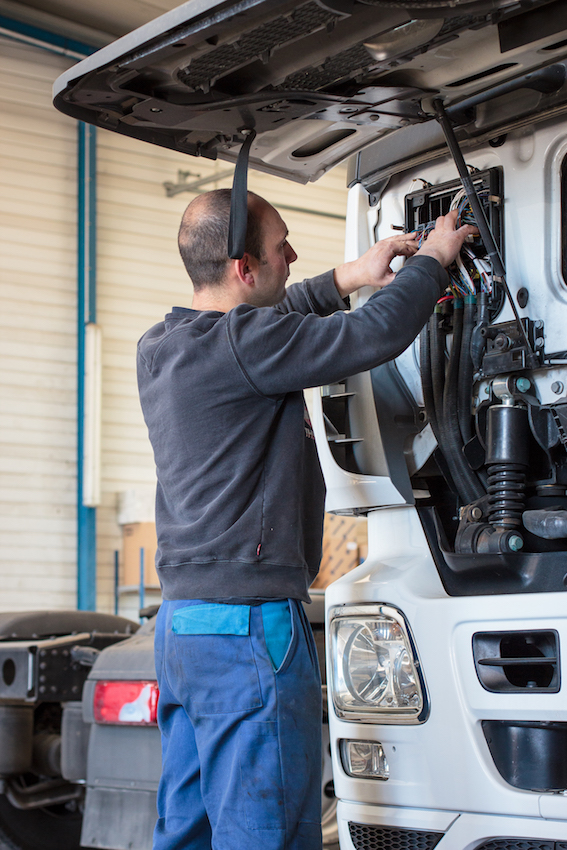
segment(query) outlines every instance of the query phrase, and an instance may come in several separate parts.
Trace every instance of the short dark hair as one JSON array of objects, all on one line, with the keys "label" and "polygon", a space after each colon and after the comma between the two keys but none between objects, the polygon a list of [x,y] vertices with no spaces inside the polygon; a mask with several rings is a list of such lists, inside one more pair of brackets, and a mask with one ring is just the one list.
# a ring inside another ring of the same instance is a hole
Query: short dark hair
[{"label": "short dark hair", "polygon": [[[223,282],[229,262],[228,251],[228,239],[231,197],[231,189],[217,189],[200,196],[190,203],[183,216],[178,235],[178,244],[182,259],[196,291],[207,286],[218,286]],[[251,211],[249,202],[248,209],[245,251],[258,260],[263,260],[263,234],[261,217],[256,213]],[[248,192],[248,201],[255,193]]]}]

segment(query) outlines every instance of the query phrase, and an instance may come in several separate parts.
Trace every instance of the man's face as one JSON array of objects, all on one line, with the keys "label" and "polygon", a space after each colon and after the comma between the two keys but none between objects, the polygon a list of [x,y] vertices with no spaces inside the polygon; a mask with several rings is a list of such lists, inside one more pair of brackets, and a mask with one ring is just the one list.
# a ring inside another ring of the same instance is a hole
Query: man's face
[{"label": "man's face", "polygon": [[287,240],[288,230],[279,213],[269,203],[263,202],[261,209],[263,240],[263,253],[260,260],[251,257],[250,265],[253,269],[256,285],[254,302],[255,306],[271,306],[281,301],[285,294],[285,283],[289,275],[289,265],[297,259],[297,255]]}]

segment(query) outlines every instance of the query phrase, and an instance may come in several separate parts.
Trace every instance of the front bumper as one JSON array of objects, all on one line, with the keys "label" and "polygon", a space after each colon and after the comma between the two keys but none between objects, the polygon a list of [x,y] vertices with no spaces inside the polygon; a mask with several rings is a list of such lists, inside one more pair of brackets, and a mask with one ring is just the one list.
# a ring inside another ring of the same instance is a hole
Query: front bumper
[{"label": "front bumper", "polygon": [[338,819],[341,850],[434,850],[540,850],[567,850],[567,799],[562,798],[566,819],[528,818],[414,809],[359,804],[340,801],[338,805]]}]

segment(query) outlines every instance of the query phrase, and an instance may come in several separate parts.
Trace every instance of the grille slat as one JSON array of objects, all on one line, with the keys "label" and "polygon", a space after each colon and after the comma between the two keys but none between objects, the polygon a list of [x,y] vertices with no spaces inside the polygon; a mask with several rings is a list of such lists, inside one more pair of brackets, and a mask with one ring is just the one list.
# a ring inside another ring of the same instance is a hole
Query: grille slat
[{"label": "grille slat", "polygon": [[565,850],[567,843],[563,842],[556,842],[552,840],[539,840],[516,838],[498,838],[486,842],[476,848],[476,850]]},{"label": "grille slat", "polygon": [[543,692],[556,693],[560,690],[559,636],[555,630],[535,630],[531,631],[481,632],[473,634],[473,653],[476,671],[480,682],[484,689],[494,693],[539,693]]}]

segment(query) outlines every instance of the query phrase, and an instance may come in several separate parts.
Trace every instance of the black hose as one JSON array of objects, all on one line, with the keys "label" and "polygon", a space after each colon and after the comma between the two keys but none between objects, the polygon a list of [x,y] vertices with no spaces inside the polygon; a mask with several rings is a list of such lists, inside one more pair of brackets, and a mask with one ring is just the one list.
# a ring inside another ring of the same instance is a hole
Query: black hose
[{"label": "black hose", "polygon": [[463,302],[459,299],[454,299],[453,304],[452,333],[452,340],[443,398],[443,417],[445,425],[454,433],[454,424],[458,427],[457,404],[458,382],[462,335],[463,335]]},{"label": "black hose", "polygon": [[488,326],[489,320],[488,297],[485,292],[481,292],[478,299],[477,322],[473,330],[471,340],[471,357],[473,365],[473,370],[477,371],[481,369],[482,361],[486,346],[486,340],[482,332],[484,328]]},{"label": "black hose", "polygon": [[420,337],[420,367],[421,381],[426,415],[432,429],[434,436],[439,444],[440,438],[439,426],[435,409],[433,387],[431,363],[430,334],[429,323],[426,323],[421,332]]},{"label": "black hose", "polygon": [[472,491],[466,477],[463,473],[461,459],[461,444],[457,409],[458,379],[461,343],[463,326],[463,308],[462,301],[455,299],[453,303],[453,335],[443,395],[442,420],[443,441],[442,450],[452,474],[453,480],[464,503],[468,503],[473,500]]},{"label": "black hose", "polygon": [[[463,306],[461,301],[453,301],[453,339],[441,405],[441,411],[436,407],[437,416],[440,421],[442,441],[440,446],[445,458],[458,493],[464,504],[468,504],[484,495],[484,491],[477,477],[470,467],[462,452],[463,447],[460,433],[457,404],[458,392],[459,367],[463,325]],[[434,360],[432,353],[432,369]]]},{"label": "black hose", "polygon": [[445,462],[439,465],[441,471],[455,495],[459,497],[459,489],[454,479],[455,473],[454,467],[450,465],[445,454],[445,440],[443,428],[443,398],[445,382],[446,359],[445,334],[441,326],[443,314],[443,309],[439,303],[430,318],[427,330],[427,339],[429,350],[426,360],[428,371],[428,382],[431,386],[424,389],[424,395],[427,404],[431,405],[431,410],[428,414],[441,458]]},{"label": "black hose", "polygon": [[443,399],[445,379],[445,342],[443,333],[440,327],[441,313],[441,308],[437,306],[429,321],[429,334],[431,377],[433,400],[433,417],[436,423],[437,431],[436,437],[441,451],[443,442]]},{"label": "black hose", "polygon": [[458,418],[460,431],[464,445],[470,441],[473,435],[471,416],[471,394],[473,379],[473,364],[471,354],[471,342],[475,319],[476,308],[475,304],[476,300],[475,296],[466,296],[464,302],[462,338],[461,343],[458,382]]}]

